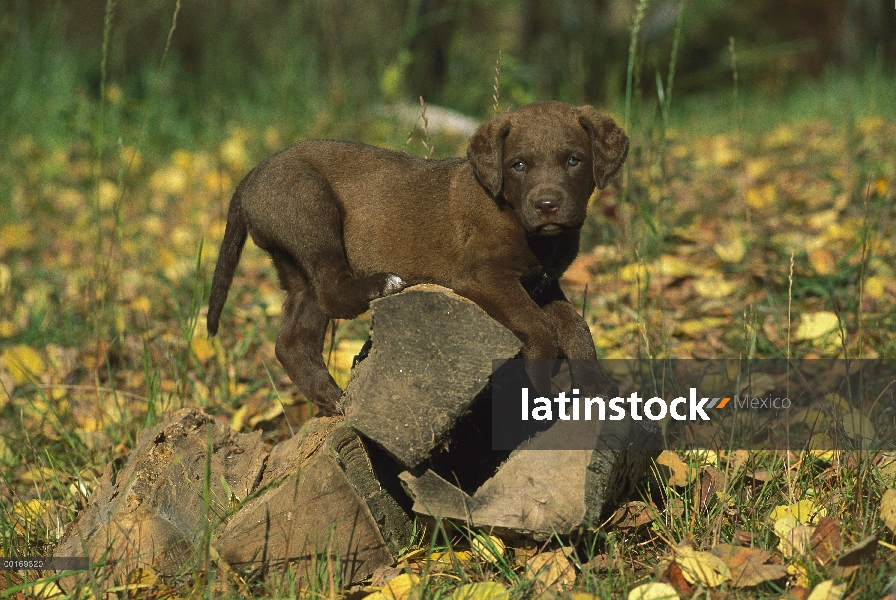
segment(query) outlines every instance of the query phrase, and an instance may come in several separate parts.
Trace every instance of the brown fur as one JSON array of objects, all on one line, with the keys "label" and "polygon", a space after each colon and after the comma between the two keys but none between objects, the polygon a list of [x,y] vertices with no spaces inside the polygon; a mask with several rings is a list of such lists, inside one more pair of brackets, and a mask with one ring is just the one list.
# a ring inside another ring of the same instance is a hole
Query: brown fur
[{"label": "brown fur", "polygon": [[[331,318],[352,318],[367,310],[371,300],[420,282],[444,285],[475,302],[520,338],[525,358],[596,358],[589,328],[567,300],[557,281],[578,253],[580,229],[586,215],[587,201],[596,185],[602,189],[625,162],[629,140],[610,118],[591,108],[546,101],[505,112],[482,124],[470,140],[466,159],[427,160],[355,142],[305,141],[266,159],[246,176],[233,195],[212,286],[207,322],[210,335],[217,333],[220,316],[247,234],[271,255],[286,296],[282,326],[276,344],[276,355],[297,387],[325,414],[338,414],[341,390],[329,374],[321,354],[327,326]],[[581,161],[570,166],[570,155]]]}]

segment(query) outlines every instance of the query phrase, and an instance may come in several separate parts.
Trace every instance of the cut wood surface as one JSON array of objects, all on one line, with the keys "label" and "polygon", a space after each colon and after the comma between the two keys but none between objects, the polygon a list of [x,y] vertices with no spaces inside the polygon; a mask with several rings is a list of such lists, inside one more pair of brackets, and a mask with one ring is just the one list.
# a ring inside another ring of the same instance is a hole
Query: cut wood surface
[{"label": "cut wood surface", "polygon": [[406,468],[416,467],[447,439],[454,425],[488,383],[493,360],[513,358],[522,346],[519,339],[472,302],[438,285],[421,285],[371,303],[373,345],[368,357],[356,367],[347,386],[345,397],[347,424],[377,443]]}]

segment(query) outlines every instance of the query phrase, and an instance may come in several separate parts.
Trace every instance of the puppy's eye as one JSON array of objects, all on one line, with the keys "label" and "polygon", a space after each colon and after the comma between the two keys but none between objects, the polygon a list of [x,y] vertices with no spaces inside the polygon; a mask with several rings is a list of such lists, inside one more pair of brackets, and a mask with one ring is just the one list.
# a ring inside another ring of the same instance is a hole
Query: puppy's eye
[{"label": "puppy's eye", "polygon": [[512,166],[512,167],[515,171],[520,172],[524,171],[526,167],[525,163],[522,161],[516,161]]},{"label": "puppy's eye", "polygon": [[568,159],[567,164],[570,166],[574,166],[578,165],[581,161],[581,160],[574,156],[570,156]]}]

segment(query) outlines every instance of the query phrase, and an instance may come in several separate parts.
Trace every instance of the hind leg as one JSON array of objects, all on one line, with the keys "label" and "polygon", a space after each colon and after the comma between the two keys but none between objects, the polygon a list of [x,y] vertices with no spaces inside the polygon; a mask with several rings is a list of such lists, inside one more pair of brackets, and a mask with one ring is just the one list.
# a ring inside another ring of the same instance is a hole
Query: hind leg
[{"label": "hind leg", "polygon": [[371,300],[399,291],[407,285],[398,275],[386,272],[357,274],[347,260],[342,234],[343,222],[338,200],[325,177],[313,170],[294,167],[285,173],[278,171],[277,178],[268,174],[266,190],[253,197],[249,210],[250,233],[257,244],[268,251],[276,261],[281,259],[300,271],[304,277],[304,285],[310,288],[323,313],[330,318],[354,318],[368,309]]},{"label": "hind leg", "polygon": [[342,413],[339,403],[342,392],[330,374],[322,357],[322,351],[329,318],[321,310],[303,275],[288,259],[275,257],[274,262],[280,277],[281,285],[288,295],[283,308],[283,319],[275,348],[277,358],[295,385],[317,408],[320,415],[334,415]]}]

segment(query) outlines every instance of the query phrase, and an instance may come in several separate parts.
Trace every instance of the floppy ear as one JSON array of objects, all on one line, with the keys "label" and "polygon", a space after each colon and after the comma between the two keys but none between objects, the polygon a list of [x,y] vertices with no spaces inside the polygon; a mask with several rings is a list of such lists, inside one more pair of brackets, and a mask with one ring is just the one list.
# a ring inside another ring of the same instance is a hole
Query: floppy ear
[{"label": "floppy ear", "polygon": [[502,165],[504,143],[509,132],[510,124],[510,111],[504,111],[481,125],[470,139],[467,151],[467,156],[480,183],[496,198],[500,195],[503,185],[503,170]]},{"label": "floppy ear", "polygon": [[578,108],[579,113],[579,123],[588,132],[592,142],[592,151],[593,173],[596,186],[600,189],[605,188],[609,181],[621,168],[627,156],[629,148],[629,141],[623,130],[616,125],[612,118],[599,112],[590,106],[583,106]]}]

